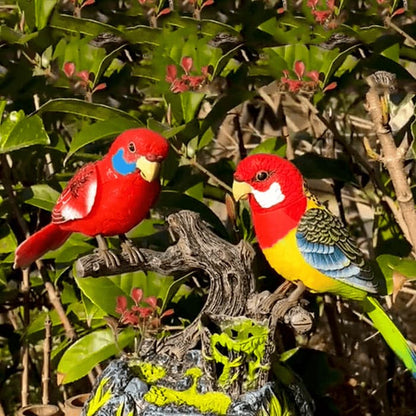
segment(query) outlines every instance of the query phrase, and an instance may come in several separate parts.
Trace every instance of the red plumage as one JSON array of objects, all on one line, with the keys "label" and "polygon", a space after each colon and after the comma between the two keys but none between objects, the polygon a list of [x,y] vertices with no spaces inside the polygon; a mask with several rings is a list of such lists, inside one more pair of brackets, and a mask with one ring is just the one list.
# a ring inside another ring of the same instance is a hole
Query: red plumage
[{"label": "red plumage", "polygon": [[157,165],[167,157],[169,146],[166,140],[160,135],[147,129],[141,128],[128,130],[118,136],[103,159],[94,163],[88,164],[81,168],[68,183],[59,198],[52,212],[52,219],[51,223],[25,240],[16,250],[14,267],[27,267],[48,251],[55,249],[62,245],[73,232],[79,232],[89,236],[110,236],[124,234],[142,221],[155,201],[160,191],[160,183],[158,178],[149,180],[144,178],[144,172],[135,167],[139,159],[148,165]]}]

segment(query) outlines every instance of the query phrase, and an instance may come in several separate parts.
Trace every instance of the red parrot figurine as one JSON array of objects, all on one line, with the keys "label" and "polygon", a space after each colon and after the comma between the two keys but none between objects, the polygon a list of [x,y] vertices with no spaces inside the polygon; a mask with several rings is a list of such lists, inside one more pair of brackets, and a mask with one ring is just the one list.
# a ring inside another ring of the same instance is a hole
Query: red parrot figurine
[{"label": "red parrot figurine", "polygon": [[49,251],[59,248],[74,231],[97,238],[99,251],[109,268],[120,264],[117,256],[108,249],[104,236],[120,235],[122,252],[126,253],[131,263],[137,263],[143,258],[138,249],[134,247],[124,234],[142,221],[160,193],[159,170],[160,164],[167,156],[169,148],[168,142],[160,135],[143,127],[125,131],[117,137],[102,160],[84,165],[67,184],[53,209],[51,223],[28,238],[18,246],[15,252],[14,268],[25,268]]}]

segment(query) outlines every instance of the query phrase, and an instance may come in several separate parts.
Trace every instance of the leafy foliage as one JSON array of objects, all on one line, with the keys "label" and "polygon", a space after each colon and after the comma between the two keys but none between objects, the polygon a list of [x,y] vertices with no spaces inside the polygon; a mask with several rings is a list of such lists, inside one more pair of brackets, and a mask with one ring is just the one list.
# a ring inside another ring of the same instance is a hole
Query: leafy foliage
[{"label": "leafy foliage", "polygon": [[[0,312],[7,323],[0,325],[0,403],[10,415],[19,405],[19,352],[22,345],[30,345],[32,368],[41,371],[40,345],[46,311],[51,316],[53,341],[52,367],[65,375],[65,382],[74,381],[123,348],[132,350],[134,334],[126,330],[116,343],[110,331],[105,329],[105,316],[116,317],[117,296],[130,297],[133,288],[141,287],[146,298],[154,296],[163,300],[163,310],[173,307],[176,315],[164,317],[166,323],[182,326],[197,315],[206,291],[187,278],[175,285],[173,278],[141,273],[95,279],[78,279],[71,267],[77,257],[94,249],[94,241],[75,234],[60,249],[45,255],[45,271],[31,268],[29,293],[15,289],[21,284],[22,273],[11,268],[16,244],[49,221],[49,213],[61,190],[79,167],[104,155],[112,138],[128,128],[146,126],[161,133],[170,140],[171,152],[162,172],[163,192],[150,218],[130,232],[135,243],[163,250],[169,245],[166,233],[160,227],[166,214],[181,208],[196,210],[223,238],[255,240],[247,207],[239,206],[237,215],[224,207],[224,198],[230,187],[235,163],[249,152],[271,152],[290,156],[307,178],[324,180],[325,190],[311,182],[312,191],[317,191],[348,223],[364,249],[377,261],[395,296],[405,304],[408,294],[397,295],[400,288],[415,279],[415,261],[397,214],[396,193],[378,155],[380,148],[364,109],[367,75],[379,70],[396,74],[396,90],[390,95],[391,123],[396,141],[414,141],[415,18],[404,2],[383,0],[343,1],[306,0],[298,2],[263,0],[236,2],[225,0],[160,1],[146,0],[65,0],[6,0],[0,7],[0,162],[1,166],[0,273]],[[351,336],[365,346],[358,352],[346,339],[342,367],[347,381],[355,378],[355,389],[348,404],[333,385],[341,389],[347,384],[338,379],[330,386],[324,383],[328,359],[320,359],[304,378],[312,378],[311,385],[321,386],[318,401],[330,390],[336,405],[324,407],[326,414],[335,414],[334,406],[347,413],[357,405],[363,412],[378,414],[381,408],[400,401],[404,407],[414,407],[414,395],[403,395],[399,389],[374,401],[372,394],[391,376],[394,388],[408,375],[385,374],[374,364],[356,381],[360,352],[370,364],[375,349],[383,351],[383,344],[364,343],[365,336],[360,329]],[[43,287],[50,281],[79,340],[69,343],[59,317]],[[335,350],[323,318],[314,338],[300,341],[324,349],[329,357]],[[275,288],[277,280],[259,260],[259,288]],[[414,189],[414,142],[406,157],[405,168]],[[29,400],[40,401],[40,381],[35,379]],[[88,385],[86,378],[64,388],[70,392]],[[289,351],[294,341],[289,336],[283,344]],[[51,400],[60,400],[57,388]],[[416,340],[416,334],[409,329],[409,337]],[[347,333],[351,326],[345,325],[341,329]],[[331,318],[341,322],[337,312]],[[277,376],[285,378],[284,369]]]}]

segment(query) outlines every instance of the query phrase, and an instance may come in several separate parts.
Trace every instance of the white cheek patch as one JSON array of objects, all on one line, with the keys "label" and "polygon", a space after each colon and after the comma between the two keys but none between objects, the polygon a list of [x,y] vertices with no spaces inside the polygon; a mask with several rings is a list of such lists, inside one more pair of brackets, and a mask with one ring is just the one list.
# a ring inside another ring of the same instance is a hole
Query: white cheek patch
[{"label": "white cheek patch", "polygon": [[282,193],[280,185],[278,182],[274,182],[269,188],[268,190],[262,192],[254,189],[251,190],[258,204],[263,208],[269,208],[281,202],[285,199],[285,195]]}]

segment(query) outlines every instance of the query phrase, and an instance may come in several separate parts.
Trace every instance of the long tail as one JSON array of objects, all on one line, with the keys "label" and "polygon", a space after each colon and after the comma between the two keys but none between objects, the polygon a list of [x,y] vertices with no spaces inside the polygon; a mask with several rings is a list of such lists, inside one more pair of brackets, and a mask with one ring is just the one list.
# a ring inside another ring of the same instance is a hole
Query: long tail
[{"label": "long tail", "polygon": [[368,295],[361,303],[364,310],[373,323],[375,328],[380,332],[386,342],[393,351],[402,361],[408,370],[410,370],[414,378],[416,378],[416,353],[409,345],[407,341],[385,312],[382,307],[376,299]]},{"label": "long tail", "polygon": [[43,256],[47,252],[58,248],[68,239],[72,232],[62,230],[58,225],[51,223],[28,238],[16,248],[15,255],[14,268],[23,268],[27,267],[36,260]]}]

